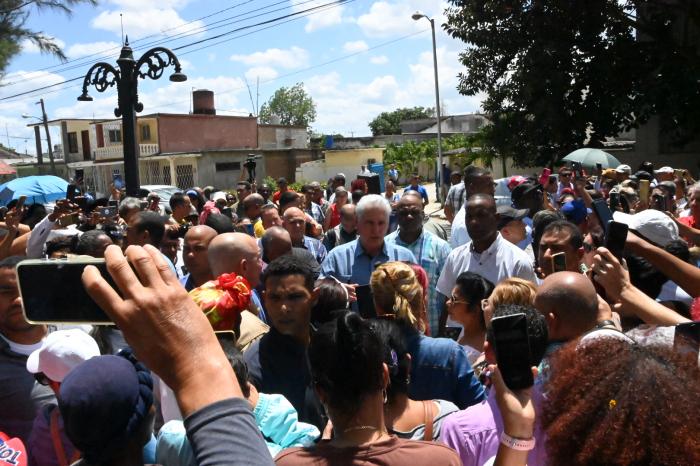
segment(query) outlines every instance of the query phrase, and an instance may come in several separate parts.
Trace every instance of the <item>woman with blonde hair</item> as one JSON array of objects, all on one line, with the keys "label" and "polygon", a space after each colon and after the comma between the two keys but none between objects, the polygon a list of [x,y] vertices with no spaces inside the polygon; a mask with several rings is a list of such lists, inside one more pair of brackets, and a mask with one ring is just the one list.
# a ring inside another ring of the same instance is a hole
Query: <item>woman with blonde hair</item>
[{"label": "woman with blonde hair", "polygon": [[533,282],[517,277],[512,277],[503,280],[496,285],[488,299],[482,300],[482,308],[486,325],[489,326],[494,311],[498,306],[506,304],[515,304],[525,306],[534,306],[534,302],[537,291],[537,287]]},{"label": "woman with blonde hair", "polygon": [[432,338],[424,335],[425,323],[421,316],[425,313],[425,302],[422,288],[411,266],[401,262],[387,262],[379,266],[373,273],[370,280],[377,315],[381,317],[389,317],[396,321],[405,337],[408,351],[412,355],[408,398],[415,400],[429,400],[440,399],[454,402],[461,410],[484,399],[483,387],[476,379],[463,347],[453,340],[441,338]]}]

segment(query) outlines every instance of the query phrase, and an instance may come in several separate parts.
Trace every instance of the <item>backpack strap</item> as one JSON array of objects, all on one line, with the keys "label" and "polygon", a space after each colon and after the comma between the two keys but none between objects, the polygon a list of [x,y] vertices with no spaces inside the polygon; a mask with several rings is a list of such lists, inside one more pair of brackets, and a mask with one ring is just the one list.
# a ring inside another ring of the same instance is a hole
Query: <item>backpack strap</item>
[{"label": "backpack strap", "polygon": [[[59,466],[68,466],[69,464],[67,460],[62,440],[60,436],[58,420],[60,413],[59,407],[54,407],[50,416],[50,431],[53,445],[57,460],[58,460]],[[71,464],[81,458],[80,452],[76,449],[71,460]]]},{"label": "backpack strap", "polygon": [[424,422],[425,428],[423,440],[428,441],[433,441],[433,429],[434,425],[433,406],[433,400],[423,400],[422,402],[424,406]]}]

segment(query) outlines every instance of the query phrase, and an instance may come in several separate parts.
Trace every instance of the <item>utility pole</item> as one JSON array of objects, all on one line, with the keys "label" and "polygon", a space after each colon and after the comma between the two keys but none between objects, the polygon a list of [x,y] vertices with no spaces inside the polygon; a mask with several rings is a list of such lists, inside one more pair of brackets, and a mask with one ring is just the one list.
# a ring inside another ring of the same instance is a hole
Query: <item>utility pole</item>
[{"label": "utility pole", "polygon": [[48,124],[48,120],[43,99],[42,97],[39,102],[41,106],[42,114],[42,120],[46,135],[48,146],[48,151],[52,175],[56,176],[56,172],[54,160],[52,146]]}]

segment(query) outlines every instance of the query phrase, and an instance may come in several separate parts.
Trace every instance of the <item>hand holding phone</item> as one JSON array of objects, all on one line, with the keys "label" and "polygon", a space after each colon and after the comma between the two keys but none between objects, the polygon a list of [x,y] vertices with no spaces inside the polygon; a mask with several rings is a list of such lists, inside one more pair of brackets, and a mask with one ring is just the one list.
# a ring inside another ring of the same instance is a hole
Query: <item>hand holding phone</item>
[{"label": "hand holding phone", "polygon": [[644,205],[648,205],[649,201],[650,185],[650,181],[642,179],[639,182],[639,194],[640,200]]},{"label": "hand holding phone", "polygon": [[605,247],[619,260],[621,260],[623,256],[629,227],[624,223],[613,221],[609,221],[605,241]]},{"label": "hand holding phone", "polygon": [[559,252],[551,256],[552,265],[552,271],[556,273],[556,272],[567,271],[566,258],[566,252]]}]

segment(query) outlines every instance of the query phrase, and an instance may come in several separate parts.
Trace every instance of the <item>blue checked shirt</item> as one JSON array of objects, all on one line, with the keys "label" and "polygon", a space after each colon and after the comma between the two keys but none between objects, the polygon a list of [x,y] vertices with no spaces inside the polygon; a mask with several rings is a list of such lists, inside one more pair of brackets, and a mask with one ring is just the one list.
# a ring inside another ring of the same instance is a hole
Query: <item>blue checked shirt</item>
[{"label": "blue checked shirt", "polygon": [[447,242],[441,239],[429,231],[424,230],[417,240],[411,244],[407,244],[401,240],[398,234],[399,230],[389,234],[385,239],[386,243],[393,244],[404,247],[413,253],[417,260],[417,262],[426,272],[429,279],[428,294],[428,305],[427,314],[431,331],[431,335],[437,335],[439,330],[439,318],[445,302],[446,297],[437,291],[437,283],[444,266],[447,258],[452,249]]},{"label": "blue checked shirt", "polygon": [[324,260],[326,258],[327,252],[326,248],[320,240],[306,236],[304,236],[303,242],[300,246],[312,253],[317,262],[321,264]]},{"label": "blue checked shirt", "polygon": [[465,201],[466,194],[466,190],[465,186],[463,182],[458,184],[450,187],[446,199],[446,204],[451,205],[456,216]]}]

